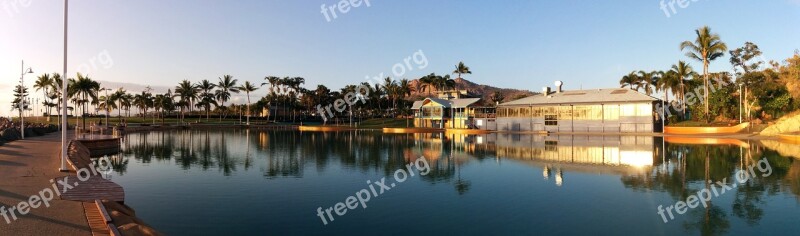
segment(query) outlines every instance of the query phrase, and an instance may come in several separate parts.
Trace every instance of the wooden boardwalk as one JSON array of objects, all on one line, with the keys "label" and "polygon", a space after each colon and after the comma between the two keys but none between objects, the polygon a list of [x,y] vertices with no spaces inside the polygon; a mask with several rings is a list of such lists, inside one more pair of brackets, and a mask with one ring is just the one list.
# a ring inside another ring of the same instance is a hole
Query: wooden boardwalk
[{"label": "wooden boardwalk", "polygon": [[[68,200],[89,202],[93,202],[98,199],[119,202],[124,202],[124,189],[119,185],[111,181],[104,179],[99,176],[93,176],[85,181],[81,181],[75,176],[71,176],[65,177],[56,178],[56,182],[67,178],[67,183],[73,187],[72,189],[68,189],[60,195],[61,200]],[[64,187],[58,184],[59,191],[63,191]]]},{"label": "wooden boardwalk", "polygon": [[89,203],[84,201],[83,206],[85,211],[86,217],[88,222],[93,236],[110,236],[111,234],[109,229],[105,218],[102,214],[98,209],[96,204],[93,202]]},{"label": "wooden boardwalk", "polygon": [[62,190],[61,199],[66,200],[83,201],[106,200],[118,202],[124,202],[124,189],[119,185],[109,180],[103,179],[102,176],[91,173],[92,160],[89,158],[90,154],[90,150],[80,143],[73,141],[70,145],[68,150],[69,154],[68,162],[76,172],[81,169],[89,170],[91,177],[85,181],[80,181],[77,176],[73,176],[56,178],[56,181],[63,181],[63,179],[68,178],[66,183],[73,187],[63,192],[64,186],[59,186],[61,192]]}]

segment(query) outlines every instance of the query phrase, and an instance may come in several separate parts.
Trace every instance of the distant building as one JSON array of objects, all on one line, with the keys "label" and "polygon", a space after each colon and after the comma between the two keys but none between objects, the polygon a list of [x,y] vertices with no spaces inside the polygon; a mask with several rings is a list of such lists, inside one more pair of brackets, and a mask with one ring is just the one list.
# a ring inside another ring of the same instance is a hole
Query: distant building
[{"label": "distant building", "polygon": [[422,100],[414,102],[411,108],[414,114],[414,123],[415,127],[444,128],[475,128],[474,119],[476,114],[475,107],[481,99],[477,98],[443,99],[439,98],[426,98]]},{"label": "distant building", "polygon": [[558,90],[552,93],[549,88],[545,87],[542,94],[504,103],[498,105],[496,122],[497,130],[502,131],[537,131],[560,132],[600,132],[641,133],[660,132],[661,124],[655,112],[656,105],[660,100],[627,88],[597,89],[565,91],[561,91],[560,85],[557,81]]}]

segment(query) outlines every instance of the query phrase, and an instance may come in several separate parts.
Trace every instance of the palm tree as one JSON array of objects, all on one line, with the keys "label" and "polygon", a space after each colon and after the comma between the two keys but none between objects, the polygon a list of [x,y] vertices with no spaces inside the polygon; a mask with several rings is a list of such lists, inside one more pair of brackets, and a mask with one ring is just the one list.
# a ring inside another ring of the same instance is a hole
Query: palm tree
[{"label": "palm tree", "polygon": [[48,116],[47,119],[49,122],[50,118],[50,102],[46,99],[48,99],[49,90],[52,86],[52,79],[49,74],[44,74],[39,76],[36,81],[33,87],[38,91],[41,90],[43,93],[45,101],[43,103],[47,108],[47,112]]},{"label": "palm tree", "polygon": [[680,44],[681,51],[688,50],[686,54],[687,57],[703,62],[703,68],[704,92],[706,115],[706,121],[709,122],[709,106],[708,69],[710,61],[712,61],[723,56],[727,49],[726,44],[720,40],[720,36],[718,34],[712,33],[710,27],[704,26],[694,31],[696,34],[696,38],[694,42],[689,41],[685,41]]},{"label": "palm tree", "polygon": [[435,82],[436,76],[433,72],[431,74],[424,76],[419,79],[419,83],[421,84],[421,88],[427,91],[429,96],[431,95],[431,90],[436,88]]},{"label": "palm tree", "polygon": [[61,122],[60,123],[61,117],[61,103],[63,99],[61,95],[63,84],[62,85],[63,80],[61,78],[60,74],[56,73],[53,73],[51,77],[52,82],[50,84],[50,93],[49,97],[51,100],[51,102],[54,98],[57,102],[51,104],[57,106],[58,118],[59,122],[57,122],[60,128]]},{"label": "palm tree", "polygon": [[176,104],[180,107],[181,115],[181,121],[183,124],[184,118],[184,107],[191,109],[192,103],[197,97],[198,91],[198,87],[187,80],[183,80],[179,85],[175,87],[175,96],[178,96],[180,98],[178,104]]},{"label": "palm tree", "polygon": [[659,76],[658,85],[662,91],[666,94],[665,99],[666,97],[666,103],[670,104],[669,103],[669,99],[668,94],[670,91],[676,99],[680,90],[681,86],[681,80],[676,71],[669,70],[665,72],[663,71],[659,71]]},{"label": "palm tree", "polygon": [[631,71],[628,75],[623,76],[621,80],[620,79],[620,84],[622,88],[626,87],[626,86],[630,88],[630,89],[634,89],[634,86],[636,86],[638,91],[639,86],[640,88],[639,81],[640,81],[635,71]]},{"label": "palm tree", "polygon": [[238,87],[238,90],[243,91],[246,93],[247,99],[247,111],[246,118],[247,116],[246,124],[248,125],[250,124],[249,119],[251,115],[250,103],[251,105],[249,93],[257,90],[260,87],[257,87],[253,84],[248,81],[244,81],[246,82],[242,85]]},{"label": "palm tree", "polygon": [[199,101],[195,106],[201,107],[205,109],[207,121],[208,121],[211,104],[217,106],[214,94],[213,95],[212,90],[217,86],[208,80],[203,80],[196,85],[196,86],[201,92],[199,96]]},{"label": "palm tree", "polygon": [[459,79],[463,79],[462,76],[462,74],[472,74],[469,67],[464,64],[463,62],[459,62],[455,67],[457,68],[453,71],[453,74],[457,74]]},{"label": "palm tree", "polygon": [[639,80],[637,90],[641,87],[643,87],[646,95],[650,95],[654,92],[658,90],[658,85],[657,87],[658,81],[657,72],[655,71],[648,72],[644,71],[639,71],[638,74],[638,78]]},{"label": "palm tree", "polygon": [[671,71],[673,71],[680,81],[680,96],[682,111],[682,115],[683,113],[685,117],[685,103],[686,105],[685,96],[685,85],[684,81],[690,78],[694,73],[692,66],[687,63],[681,60],[677,64],[673,65]]},{"label": "palm tree", "polygon": [[116,107],[118,108],[118,120],[121,124],[122,121],[121,119],[122,117],[121,112],[124,106],[123,101],[125,98],[126,94],[127,94],[123,88],[119,88],[119,89],[110,95],[110,100],[115,103],[116,103]]},{"label": "palm tree", "polygon": [[[384,78],[384,84],[382,85],[382,89],[384,90],[386,94],[387,100],[393,104],[394,104],[393,100],[395,100],[395,99],[398,94],[397,83],[389,77]],[[389,110],[388,108],[387,106],[387,110]]]},{"label": "palm tree", "polygon": [[[141,92],[141,93],[134,96],[134,104],[139,110],[142,115],[142,119],[146,119],[146,115],[149,108],[154,107],[154,103],[152,95],[150,92],[150,88],[149,86],[145,89],[146,90]],[[154,115],[153,124],[155,121],[155,117]]]},{"label": "palm tree", "polygon": [[82,121],[82,125],[85,130],[86,124],[86,118],[87,106],[90,98],[96,101],[97,97],[97,92],[101,86],[97,82],[92,80],[90,77],[82,75],[81,73],[77,73],[77,80],[72,80],[72,85],[68,87],[71,89],[70,94],[78,96],[79,100],[78,103],[82,105],[82,115],[81,113]]},{"label": "palm tree", "polygon": [[[262,86],[268,84],[270,85],[269,93],[267,97],[271,97],[271,99],[268,99],[268,103],[267,105],[270,112],[271,114],[273,109],[271,105],[272,101],[277,99],[277,94],[275,90],[276,86],[280,86],[281,81],[282,82],[281,78],[274,76],[268,76],[263,79],[267,81],[267,82],[262,83]],[[274,114],[276,114],[275,121],[277,121],[277,113]]]},{"label": "palm tree", "polygon": [[[221,103],[221,108],[225,111],[225,103],[229,100],[231,96],[231,92],[236,93],[240,93],[236,86],[237,80],[230,75],[224,75],[221,79],[220,77],[217,85],[217,89],[215,92],[216,97]],[[222,119],[223,111],[220,114],[220,122]]]}]

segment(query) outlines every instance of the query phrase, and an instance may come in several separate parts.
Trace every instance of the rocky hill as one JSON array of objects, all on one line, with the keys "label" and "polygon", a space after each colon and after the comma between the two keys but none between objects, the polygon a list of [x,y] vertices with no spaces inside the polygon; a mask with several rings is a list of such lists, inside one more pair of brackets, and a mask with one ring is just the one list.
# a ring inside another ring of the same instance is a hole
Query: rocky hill
[{"label": "rocky hill", "polygon": [[[491,102],[491,95],[498,91],[503,94],[505,98],[504,101],[510,101],[520,97],[525,97],[537,94],[539,94],[534,92],[526,90],[493,87],[492,86],[474,83],[468,80],[460,78],[455,79],[457,89],[462,90],[466,90],[473,94],[481,96],[485,102]],[[429,91],[425,90],[413,92],[410,97],[416,100],[417,98],[435,96],[436,90]],[[419,80],[415,79],[410,82],[413,87],[417,87]]]}]

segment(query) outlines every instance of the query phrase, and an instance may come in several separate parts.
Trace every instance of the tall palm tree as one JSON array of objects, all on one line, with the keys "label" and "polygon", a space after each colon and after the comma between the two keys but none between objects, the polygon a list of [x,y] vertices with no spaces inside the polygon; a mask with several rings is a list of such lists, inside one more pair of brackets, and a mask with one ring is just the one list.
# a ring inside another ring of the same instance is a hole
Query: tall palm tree
[{"label": "tall palm tree", "polygon": [[469,67],[464,64],[463,62],[459,62],[455,67],[456,67],[454,71],[453,70],[453,74],[457,74],[459,79],[463,79],[462,76],[462,74],[472,74]]},{"label": "tall palm tree", "polygon": [[179,97],[179,100],[177,104],[180,108],[181,116],[181,121],[183,124],[185,115],[184,112],[184,108],[191,109],[193,100],[197,99],[198,93],[198,87],[187,80],[184,80],[178,84],[175,88],[175,96]]},{"label": "tall palm tree", "polygon": [[658,85],[657,87],[658,81],[657,72],[653,71],[649,72],[643,71],[639,71],[638,74],[638,78],[639,80],[637,90],[640,88],[644,88],[644,91],[648,96],[652,94],[656,90],[658,89]]},{"label": "tall palm tree", "polygon": [[81,99],[77,102],[82,105],[82,115],[81,113],[82,121],[82,125],[85,130],[86,124],[86,120],[87,104],[89,103],[89,99],[97,100],[97,91],[99,90],[100,86],[98,82],[92,80],[89,76],[85,76],[80,73],[77,74],[77,79],[72,81],[73,82],[69,89],[71,89],[70,93],[80,98]]},{"label": "tall palm tree", "polygon": [[[274,76],[267,76],[263,79],[268,82],[266,82],[262,83],[262,86],[268,84],[270,85],[268,97],[268,102],[267,106],[271,114],[273,109],[271,105],[272,105],[272,101],[277,99],[276,87],[280,86],[281,82],[282,82],[281,78]],[[275,113],[276,115],[274,119],[277,121],[277,113]]]},{"label": "tall palm tree", "polygon": [[682,109],[682,114],[686,115],[685,114],[685,103],[686,105],[685,96],[685,81],[691,78],[694,73],[692,66],[682,60],[672,66],[671,71],[675,72],[675,74],[678,78],[680,82],[680,97]]},{"label": "tall palm tree", "polygon": [[57,122],[59,126],[59,130],[60,129],[61,121],[60,123],[61,117],[61,104],[63,99],[61,95],[63,85],[62,83],[63,81],[59,73],[54,73],[50,76],[52,81],[50,85],[50,92],[49,99],[54,100],[58,101],[52,104],[56,106],[56,109],[58,113],[58,118],[59,122]]},{"label": "tall palm tree", "polygon": [[217,105],[214,94],[212,92],[216,86],[216,85],[207,80],[204,79],[195,86],[201,91],[199,96],[199,100],[196,106],[204,108],[206,114],[206,118],[208,122],[211,105]]},{"label": "tall palm tree", "polygon": [[[225,111],[225,104],[230,98],[232,93],[239,93],[237,86],[237,80],[230,75],[224,75],[221,79],[220,77],[217,86],[216,97],[221,103],[221,108]],[[222,120],[222,112],[221,111],[220,116],[220,120]]]},{"label": "tall palm tree", "polygon": [[247,97],[247,102],[246,125],[250,125],[249,119],[251,115],[251,111],[250,106],[251,105],[249,93],[257,90],[260,87],[257,87],[253,84],[248,81],[244,81],[246,82],[242,85],[238,87],[238,90],[245,92]]},{"label": "tall palm tree", "polygon": [[626,87],[626,86],[630,88],[630,89],[634,89],[634,86],[636,86],[638,91],[639,85],[640,87],[639,82],[640,81],[636,72],[632,71],[627,75],[623,76],[621,80],[620,79],[620,84],[622,88]]},{"label": "tall palm tree", "polygon": [[681,80],[676,71],[669,70],[665,72],[663,71],[659,71],[659,76],[658,85],[662,91],[666,94],[665,99],[666,97],[666,103],[670,104],[669,103],[669,92],[677,99],[678,95],[677,95],[680,91],[681,85]]},{"label": "tall palm tree", "polygon": [[118,120],[121,124],[122,121],[121,119],[122,117],[121,112],[124,106],[123,103],[124,98],[125,100],[125,95],[127,94],[123,88],[119,88],[119,89],[110,95],[110,100],[115,103],[116,103],[116,107],[118,108]]},{"label": "tall palm tree", "polygon": [[43,103],[47,108],[47,112],[48,116],[47,120],[49,121],[51,119],[49,118],[50,112],[50,103],[48,99],[49,90],[52,86],[52,79],[49,74],[44,74],[39,76],[36,81],[34,85],[34,88],[38,91],[42,91],[45,99]]},{"label": "tall palm tree", "polygon": [[719,35],[711,32],[710,26],[704,26],[694,31],[696,34],[696,38],[694,42],[689,41],[685,41],[680,44],[681,51],[687,50],[686,56],[693,59],[703,62],[704,97],[705,99],[706,121],[709,122],[709,106],[708,69],[710,61],[712,61],[723,56],[727,49],[726,43],[722,42]]},{"label": "tall palm tree", "polygon": [[[387,77],[384,79],[384,83],[381,88],[385,91],[387,100],[388,101],[393,104],[394,104],[394,99],[395,101],[398,92],[397,85],[396,81],[392,80],[391,77]],[[389,110],[388,108],[387,106],[387,110]]]},{"label": "tall palm tree", "polygon": [[431,74],[424,76],[419,79],[419,83],[422,84],[422,89],[426,90],[427,91],[429,96],[431,95],[431,90],[436,88],[436,76],[433,72]]}]

